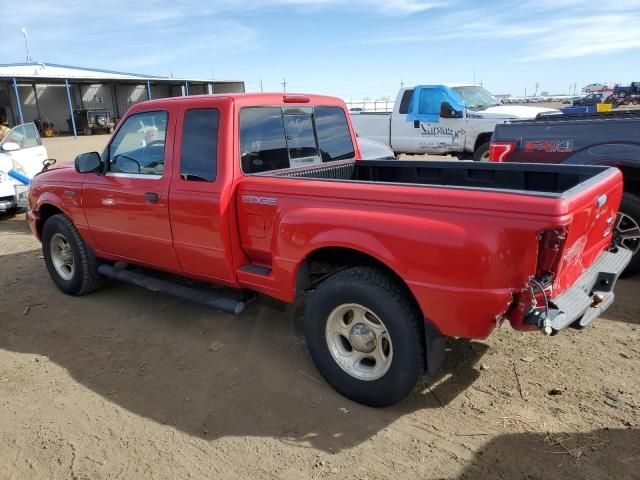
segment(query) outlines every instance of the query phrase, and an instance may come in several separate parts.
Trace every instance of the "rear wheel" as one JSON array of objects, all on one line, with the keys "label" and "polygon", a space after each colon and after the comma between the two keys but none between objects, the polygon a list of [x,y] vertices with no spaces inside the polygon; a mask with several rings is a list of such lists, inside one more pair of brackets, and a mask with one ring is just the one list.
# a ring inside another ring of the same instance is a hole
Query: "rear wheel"
[{"label": "rear wheel", "polygon": [[355,401],[369,406],[380,407],[395,404],[411,393],[424,372],[425,363],[423,321],[422,316],[410,297],[393,278],[376,269],[368,267],[354,267],[335,274],[320,285],[313,294],[307,305],[305,320],[305,335],[311,356],[323,376],[338,392]]},{"label": "rear wheel", "polygon": [[43,254],[48,272],[57,287],[65,293],[72,295],[83,295],[98,289],[102,284],[102,278],[97,271],[96,259],[91,255],[75,227],[69,218],[64,215],[60,214],[48,218],[42,230],[42,242]]},{"label": "rear wheel", "polygon": [[478,147],[474,153],[473,160],[479,162],[488,162],[489,160],[489,156],[490,142],[486,142]]},{"label": "rear wheel", "polygon": [[634,254],[630,263],[622,275],[626,277],[636,274],[640,271],[640,197],[629,193],[624,193],[614,231],[614,240],[616,244],[622,246],[631,250]]}]

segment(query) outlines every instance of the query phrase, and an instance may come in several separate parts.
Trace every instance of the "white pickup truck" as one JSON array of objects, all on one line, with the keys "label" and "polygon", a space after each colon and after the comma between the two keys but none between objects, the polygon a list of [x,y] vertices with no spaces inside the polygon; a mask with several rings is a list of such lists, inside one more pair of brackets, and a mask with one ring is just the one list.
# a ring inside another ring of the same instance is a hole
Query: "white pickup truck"
[{"label": "white pickup truck", "polygon": [[0,214],[14,210],[19,207],[27,207],[26,201],[27,183],[32,177],[43,169],[43,163],[48,157],[46,148],[42,144],[40,136],[36,127],[32,122],[14,127],[4,138],[0,143]]},{"label": "white pickup truck", "polygon": [[527,106],[504,105],[483,87],[470,85],[427,85],[400,89],[392,113],[352,112],[352,121],[359,137],[371,139],[389,145],[395,153],[454,155],[463,158],[473,157],[475,161],[487,161],[490,141],[495,125],[510,119],[523,119],[534,118],[540,113],[559,112],[553,109]]}]

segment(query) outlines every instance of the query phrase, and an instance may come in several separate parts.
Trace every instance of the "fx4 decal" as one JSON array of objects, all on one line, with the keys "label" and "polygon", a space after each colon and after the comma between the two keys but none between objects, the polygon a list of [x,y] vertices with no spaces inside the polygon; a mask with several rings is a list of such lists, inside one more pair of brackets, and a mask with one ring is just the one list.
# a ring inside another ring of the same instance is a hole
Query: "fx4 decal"
[{"label": "fx4 decal", "polygon": [[525,152],[529,153],[533,152],[538,151],[549,153],[564,153],[573,151],[573,140],[540,140],[538,141],[527,141],[525,144]]}]

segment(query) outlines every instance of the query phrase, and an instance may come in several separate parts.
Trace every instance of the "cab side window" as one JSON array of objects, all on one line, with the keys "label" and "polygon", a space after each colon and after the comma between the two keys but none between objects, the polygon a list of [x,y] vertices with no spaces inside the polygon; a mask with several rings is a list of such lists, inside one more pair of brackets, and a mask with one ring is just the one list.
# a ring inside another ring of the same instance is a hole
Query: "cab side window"
[{"label": "cab side window", "polygon": [[154,111],[135,114],[127,118],[108,148],[108,170],[112,173],[134,174],[160,176],[164,173],[165,145],[168,116],[167,111]]},{"label": "cab side window", "polygon": [[210,108],[208,109],[191,109],[186,111],[184,117],[181,147],[180,168],[180,177],[186,181],[203,181],[210,182],[215,181],[217,170],[217,157],[219,122],[219,110]]}]

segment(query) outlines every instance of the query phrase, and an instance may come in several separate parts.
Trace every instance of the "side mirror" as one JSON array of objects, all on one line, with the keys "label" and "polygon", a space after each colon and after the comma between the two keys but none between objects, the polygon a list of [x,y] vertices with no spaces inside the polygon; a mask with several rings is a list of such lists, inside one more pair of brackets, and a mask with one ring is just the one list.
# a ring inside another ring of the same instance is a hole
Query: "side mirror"
[{"label": "side mirror", "polygon": [[20,145],[14,142],[5,142],[2,146],[2,150],[6,152],[10,152],[20,150]]},{"label": "side mirror", "polygon": [[54,165],[55,164],[57,160],[55,159],[48,159],[50,158],[43,160],[43,166],[42,170],[43,172],[48,170],[49,167]]},{"label": "side mirror", "polygon": [[102,170],[103,163],[100,158],[100,155],[96,152],[90,152],[78,155],[75,159],[75,168],[78,173],[85,173],[98,172]]},{"label": "side mirror", "polygon": [[443,118],[462,118],[462,112],[460,112],[454,109],[447,101],[441,103],[440,110],[440,117]]}]

